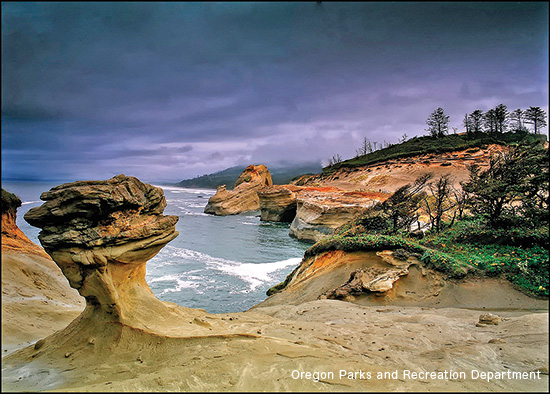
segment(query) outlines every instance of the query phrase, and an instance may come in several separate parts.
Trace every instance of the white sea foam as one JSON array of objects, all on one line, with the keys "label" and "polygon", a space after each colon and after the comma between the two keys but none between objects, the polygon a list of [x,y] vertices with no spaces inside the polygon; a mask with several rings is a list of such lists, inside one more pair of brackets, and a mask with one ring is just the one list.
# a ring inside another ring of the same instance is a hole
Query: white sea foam
[{"label": "white sea foam", "polygon": [[186,205],[190,208],[203,208],[206,206],[206,202],[205,204],[195,204],[189,203]]},{"label": "white sea foam", "polygon": [[198,285],[198,283],[191,281],[187,281],[179,279],[175,279],[177,283],[175,287],[166,289],[161,292],[160,294],[161,296],[167,293],[178,292],[186,288],[196,288]]},{"label": "white sea foam", "polygon": [[[268,263],[245,263],[219,258],[200,252],[195,251],[188,249],[170,246],[166,246],[166,252],[169,252],[171,258],[187,259],[204,263],[206,268],[210,268],[238,278],[248,283],[250,290],[254,290],[259,286],[267,282],[271,282],[275,279],[272,274],[275,272],[290,266],[296,266],[301,260],[301,258],[292,258],[280,261]],[[154,267],[158,268],[165,265],[177,264],[172,261],[164,261]],[[161,280],[163,277],[151,280],[152,282]],[[173,275],[164,276],[171,279]]]},{"label": "white sea foam", "polygon": [[22,202],[22,205],[24,205],[36,203],[40,203],[43,201],[38,200],[40,201],[32,201],[26,202]]},{"label": "white sea foam", "polygon": [[175,192],[185,192],[193,194],[204,194],[209,195],[207,194],[214,195],[216,192],[216,190],[212,189],[187,188],[185,188],[174,186],[170,186],[152,185],[158,187],[159,187],[166,191]]},{"label": "white sea foam", "polygon": [[272,273],[290,266],[296,266],[301,260],[301,258],[292,258],[286,260],[269,263],[234,263],[236,262],[226,263],[212,262],[212,268],[216,269],[230,275],[238,277],[247,282],[250,286],[250,290],[255,290],[256,288],[264,283],[269,282],[274,280]]}]

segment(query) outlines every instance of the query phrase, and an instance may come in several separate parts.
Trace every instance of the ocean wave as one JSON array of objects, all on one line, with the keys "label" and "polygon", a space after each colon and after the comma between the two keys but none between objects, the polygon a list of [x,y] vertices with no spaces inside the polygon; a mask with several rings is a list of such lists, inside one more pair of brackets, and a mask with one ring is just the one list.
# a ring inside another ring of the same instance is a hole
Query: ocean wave
[{"label": "ocean wave", "polygon": [[180,264],[170,260],[174,258],[191,260],[203,263],[207,269],[212,269],[240,279],[246,282],[249,286],[250,290],[254,290],[262,284],[276,280],[273,273],[291,266],[295,266],[300,263],[301,258],[292,258],[280,261],[265,263],[244,263],[216,257],[200,252],[189,249],[170,246],[166,246],[164,253],[169,253],[170,259],[166,262],[166,257],[162,258],[156,255],[155,259],[161,260],[160,264],[154,266],[157,269],[165,265]]},{"label": "ocean wave", "polygon": [[204,209],[204,208],[206,204],[193,204],[189,203],[188,202],[187,207],[192,208],[200,208]]},{"label": "ocean wave", "polygon": [[271,282],[276,279],[270,274],[290,266],[296,266],[301,260],[301,258],[293,258],[285,260],[269,263],[237,263],[233,262],[227,263],[211,262],[212,268],[216,269],[232,276],[238,277],[248,283],[250,287],[249,291],[254,291],[259,286],[267,282]]},{"label": "ocean wave", "polygon": [[174,192],[184,192],[194,194],[208,194],[213,195],[217,192],[216,191],[215,189],[211,189],[189,188],[185,188],[174,186],[168,186],[152,185],[154,186],[162,188],[164,190]]},{"label": "ocean wave", "polygon": [[22,205],[24,205],[36,203],[40,203],[43,201],[37,200],[39,201],[34,201],[22,202]]}]

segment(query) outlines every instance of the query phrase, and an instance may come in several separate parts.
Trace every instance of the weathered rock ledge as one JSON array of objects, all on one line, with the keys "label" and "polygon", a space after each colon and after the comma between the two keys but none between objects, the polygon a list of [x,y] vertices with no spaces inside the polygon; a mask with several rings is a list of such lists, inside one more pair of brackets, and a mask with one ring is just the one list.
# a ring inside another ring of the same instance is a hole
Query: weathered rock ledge
[{"label": "weathered rock ledge", "polygon": [[333,234],[334,230],[338,227],[350,221],[366,211],[367,209],[380,201],[383,201],[389,196],[383,193],[369,192],[349,192],[336,189],[327,191],[321,190],[324,188],[304,188],[304,190],[298,193],[296,200],[297,206],[296,215],[290,227],[290,235],[302,240],[311,241],[316,242]]},{"label": "weathered rock ledge", "polygon": [[268,292],[269,297],[257,306],[264,307],[289,304],[294,305],[320,299],[336,299],[364,305],[382,305],[436,307],[483,308],[492,309],[535,309],[548,310],[548,300],[532,298],[516,290],[506,279],[469,277],[458,279],[451,279],[444,274],[427,267],[416,257],[401,249],[394,250],[345,252],[341,250],[332,250],[305,257],[292,273],[281,283],[271,288]]},{"label": "weathered rock ledge", "polygon": [[42,248],[30,241],[26,235],[20,230],[16,223],[17,210],[22,204],[21,200],[15,195],[3,189],[2,188],[1,205],[1,210],[2,220],[1,224],[2,246],[2,252],[11,251],[21,253],[21,252],[49,258]]},{"label": "weathered rock ledge", "polygon": [[261,221],[268,221],[291,223],[296,215],[296,193],[302,189],[301,187],[293,185],[274,185],[269,187],[264,188],[258,192],[260,211],[261,209]]},{"label": "weathered rock ledge", "polygon": [[260,203],[258,195],[258,191],[267,186],[272,186],[273,182],[270,173],[265,165],[250,165],[241,173],[236,182],[233,190],[227,190],[226,185],[219,186],[215,195],[210,198],[204,212],[207,213],[221,216],[226,215],[232,215],[244,212],[257,210],[260,209]]}]

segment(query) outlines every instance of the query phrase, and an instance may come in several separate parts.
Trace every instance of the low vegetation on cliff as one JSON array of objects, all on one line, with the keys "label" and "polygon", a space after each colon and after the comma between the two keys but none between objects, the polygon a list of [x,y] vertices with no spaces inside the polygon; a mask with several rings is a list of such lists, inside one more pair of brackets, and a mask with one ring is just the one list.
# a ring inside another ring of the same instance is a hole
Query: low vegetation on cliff
[{"label": "low vegetation on cliff", "polygon": [[[329,250],[342,250],[346,252],[391,249],[415,255],[427,265],[452,277],[462,277],[468,274],[495,276],[502,275],[522,290],[533,295],[548,296],[549,280],[548,276],[549,244],[548,151],[539,142],[524,142],[510,147],[508,152],[493,156],[487,168],[470,167],[470,179],[463,183],[461,191],[453,190],[444,177],[434,180],[425,177],[399,189],[385,202],[377,204],[355,220],[338,228],[333,236],[316,243],[306,253],[306,257],[316,255]],[[420,225],[419,217],[428,215],[429,229],[425,232],[411,230]],[[455,139],[461,136],[448,136]]]},{"label": "low vegetation on cliff", "polygon": [[357,167],[369,165],[389,160],[416,156],[431,153],[439,153],[481,148],[490,144],[499,144],[506,145],[521,142],[526,142],[545,141],[545,135],[540,135],[521,133],[512,133],[492,134],[480,132],[474,136],[470,136],[465,134],[452,134],[437,138],[430,136],[414,137],[398,144],[387,144],[384,148],[377,150],[370,150],[363,148],[363,154],[350,159],[338,162],[331,161],[333,164],[323,168],[323,173],[330,173],[342,167]]}]

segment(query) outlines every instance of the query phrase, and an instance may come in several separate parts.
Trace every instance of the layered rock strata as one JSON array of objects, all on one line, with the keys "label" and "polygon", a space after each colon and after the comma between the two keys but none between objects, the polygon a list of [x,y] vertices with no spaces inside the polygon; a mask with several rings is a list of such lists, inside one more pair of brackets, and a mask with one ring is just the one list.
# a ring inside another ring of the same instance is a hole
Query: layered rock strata
[{"label": "layered rock strata", "polygon": [[49,258],[42,248],[30,241],[26,235],[20,230],[16,223],[17,210],[22,204],[21,200],[15,195],[3,189],[2,188],[1,202],[2,220],[1,224],[2,246],[2,252],[9,251],[23,252],[29,254],[33,254]]},{"label": "layered rock strata", "polygon": [[156,299],[145,281],[145,263],[156,254],[167,243],[179,235],[175,228],[178,217],[162,215],[166,204],[162,189],[140,182],[137,178],[119,175],[105,181],[82,181],[60,185],[40,195],[45,204],[28,211],[24,217],[27,222],[42,229],[38,237],[46,251],[59,266],[71,284],[86,300],[86,314],[101,315],[104,320],[138,325],[144,314],[161,314],[165,307],[162,302]]},{"label": "layered rock strata", "polygon": [[548,310],[548,300],[532,298],[518,291],[506,279],[469,277],[460,279],[451,279],[441,273],[428,268],[416,258],[397,248],[397,250],[344,252],[340,250],[325,251],[315,255],[306,256],[295,270],[281,283],[271,288],[267,293],[269,297],[257,306],[268,307],[275,305],[295,305],[316,300],[329,299],[336,299],[367,306],[380,305],[389,305],[431,307],[443,308],[447,307],[501,309],[535,309]]},{"label": "layered rock strata", "polygon": [[261,211],[261,221],[267,221],[282,222],[289,223],[293,221],[296,215],[297,204],[296,201],[296,193],[303,188],[292,185],[275,185],[258,191],[260,209]]},{"label": "layered rock strata", "polygon": [[386,199],[388,196],[382,193],[366,192],[356,192],[334,191],[321,192],[318,188],[305,188],[303,191],[299,192],[296,199],[297,207],[296,215],[290,227],[290,235],[302,240],[316,242],[333,234],[334,230],[338,227],[352,220],[363,213],[370,207],[377,203]]},{"label": "layered rock strata", "polygon": [[61,271],[41,247],[29,240],[16,224],[17,208],[21,205],[21,201],[17,196],[2,189],[2,297],[2,346],[3,354],[40,339],[64,327],[80,313],[84,306],[84,301],[75,290],[70,287],[68,282]]},{"label": "layered rock strata", "polygon": [[270,173],[265,165],[250,165],[241,173],[236,182],[233,190],[227,190],[226,184],[219,186],[215,195],[210,198],[204,212],[210,214],[221,216],[238,214],[243,212],[252,211],[260,209],[260,204],[258,192],[267,186],[272,186],[273,182]]}]

